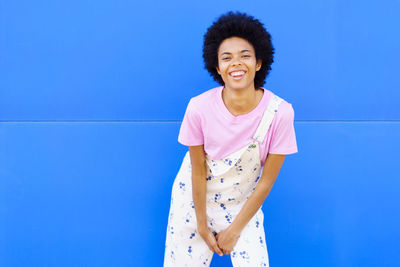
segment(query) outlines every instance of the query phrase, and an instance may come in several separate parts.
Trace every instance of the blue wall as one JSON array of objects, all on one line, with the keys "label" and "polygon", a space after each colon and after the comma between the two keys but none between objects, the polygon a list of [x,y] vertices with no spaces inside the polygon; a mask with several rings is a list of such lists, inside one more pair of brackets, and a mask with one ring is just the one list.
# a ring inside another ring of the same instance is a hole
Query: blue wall
[{"label": "blue wall", "polygon": [[[103,1],[13,1],[1,0],[0,5],[0,266],[162,266],[171,187],[187,148],[177,142],[179,128],[189,98],[217,85],[204,69],[201,54],[203,35],[214,19],[228,10],[242,10],[259,18],[271,33],[276,51],[275,61],[265,87],[293,104],[299,153],[287,157],[280,174],[264,205],[266,234],[271,266],[396,266],[400,260],[398,249],[400,245],[400,177],[398,173],[400,142],[400,123],[398,66],[400,42],[398,33],[400,1],[251,1],[131,1],[125,0]],[[211,266],[230,266],[229,257],[215,255]]]}]

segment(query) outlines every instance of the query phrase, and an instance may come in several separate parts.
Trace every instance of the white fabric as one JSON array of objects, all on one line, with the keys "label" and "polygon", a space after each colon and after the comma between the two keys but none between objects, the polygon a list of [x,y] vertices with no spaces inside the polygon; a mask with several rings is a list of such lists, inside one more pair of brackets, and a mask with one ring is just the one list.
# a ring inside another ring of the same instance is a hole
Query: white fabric
[{"label": "white fabric", "polygon": [[[211,231],[217,233],[228,227],[236,217],[244,204],[254,190],[261,175],[261,165],[259,147],[269,128],[278,106],[281,101],[280,97],[274,97],[266,109],[251,143],[239,150],[220,160],[213,160],[207,159],[207,178],[206,208],[208,226]],[[181,267],[209,266],[213,255],[206,244],[197,231],[196,217],[192,195],[192,185],[190,155],[188,150],[184,158],[180,169],[173,184],[165,245],[164,266],[168,267],[172,266]],[[231,254],[232,266],[269,266],[268,254],[263,223],[263,213],[261,207],[242,231]]]}]

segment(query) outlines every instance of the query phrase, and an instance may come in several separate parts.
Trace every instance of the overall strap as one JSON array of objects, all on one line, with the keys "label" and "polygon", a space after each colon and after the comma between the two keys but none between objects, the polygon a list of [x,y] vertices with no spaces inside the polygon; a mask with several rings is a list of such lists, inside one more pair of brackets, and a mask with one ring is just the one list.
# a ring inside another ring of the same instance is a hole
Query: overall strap
[{"label": "overall strap", "polygon": [[252,138],[260,143],[262,143],[266,135],[274,117],[277,111],[280,104],[283,99],[277,96],[278,95],[273,95],[267,106],[265,110],[262,118],[254,136]]}]

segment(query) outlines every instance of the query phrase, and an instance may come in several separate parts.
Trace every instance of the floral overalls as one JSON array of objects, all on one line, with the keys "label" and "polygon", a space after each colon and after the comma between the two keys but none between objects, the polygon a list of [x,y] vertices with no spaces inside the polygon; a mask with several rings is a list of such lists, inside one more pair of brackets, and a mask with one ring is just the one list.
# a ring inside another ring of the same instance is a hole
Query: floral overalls
[{"label": "floral overalls", "polygon": [[[208,227],[215,234],[223,230],[229,226],[238,214],[246,201],[254,190],[262,172],[259,148],[265,137],[281,101],[280,97],[273,95],[265,111],[251,143],[248,144],[237,151],[220,160],[212,160],[206,154],[207,177],[206,208]],[[192,191],[190,154],[188,150],[183,160],[182,164],[173,184],[165,246],[164,267],[182,267],[209,266],[212,258],[213,253],[198,233]],[[261,207],[243,229],[230,255],[233,266],[237,267],[242,266],[269,266],[268,254],[263,223],[263,214]]]}]

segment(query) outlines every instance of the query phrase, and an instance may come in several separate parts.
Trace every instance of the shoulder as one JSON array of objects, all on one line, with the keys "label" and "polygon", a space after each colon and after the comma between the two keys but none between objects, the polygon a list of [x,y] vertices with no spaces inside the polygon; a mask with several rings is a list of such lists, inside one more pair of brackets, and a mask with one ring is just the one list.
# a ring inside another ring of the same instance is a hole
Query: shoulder
[{"label": "shoulder", "polygon": [[198,95],[191,98],[189,102],[189,106],[193,109],[199,111],[206,109],[207,109],[207,106],[214,102],[215,96],[219,88],[220,87],[216,87],[211,89],[210,89]]},{"label": "shoulder", "polygon": [[294,110],[292,104],[284,100],[283,99],[281,103],[279,106],[277,113],[278,113],[277,115],[284,119],[289,119],[289,120],[294,118]]}]

